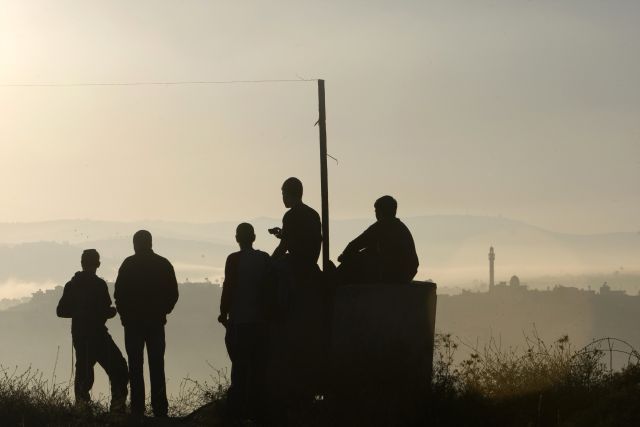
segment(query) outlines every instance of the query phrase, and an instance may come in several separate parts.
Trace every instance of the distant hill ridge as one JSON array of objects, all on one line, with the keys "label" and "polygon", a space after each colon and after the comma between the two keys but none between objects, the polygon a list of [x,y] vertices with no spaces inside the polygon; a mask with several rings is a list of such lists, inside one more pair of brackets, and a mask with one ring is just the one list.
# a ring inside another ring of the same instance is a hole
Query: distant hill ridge
[{"label": "distant hill ridge", "polygon": [[[195,223],[175,221],[151,220],[129,221],[113,221],[78,219],[67,219],[37,222],[0,222],[0,244],[50,241],[78,243],[90,240],[109,239],[128,236],[139,229],[146,228],[152,229],[166,237],[202,240],[215,240],[230,241],[228,231],[233,230],[239,221],[220,221],[204,223]],[[625,231],[605,233],[575,234],[551,231],[521,221],[503,217],[468,215],[420,215],[422,216],[400,217],[407,223],[417,225],[428,225],[447,230],[452,227],[464,233],[485,232],[490,230],[527,229],[553,235],[578,238],[637,236],[640,232]],[[332,219],[332,225],[362,226],[376,221],[372,218]],[[264,228],[280,222],[279,218],[258,217],[250,221],[257,229],[267,232]]]},{"label": "distant hill ridge", "polygon": [[[526,282],[529,277],[548,275],[612,274],[617,271],[640,272],[640,233],[628,232],[582,235],[552,232],[520,221],[499,217],[460,215],[433,215],[402,218],[413,233],[421,263],[418,278],[434,280],[442,286],[468,286],[474,281],[487,282],[487,253],[490,245],[496,249],[496,280],[506,280],[516,273]],[[154,234],[156,251],[171,259],[181,280],[213,280],[221,276],[226,254],[236,250],[234,238],[236,222],[189,223],[165,221],[145,221],[123,222],[83,220],[61,220],[35,223],[0,223],[0,300],[3,296],[2,285],[8,282],[62,282],[78,268],[78,261],[82,248],[95,247],[101,252],[104,262],[99,274],[108,279],[113,279],[121,261],[132,252],[131,237],[137,229],[146,228]],[[347,243],[373,222],[372,219],[331,220],[332,257],[334,261]],[[252,220],[257,234],[256,247],[270,252],[278,242],[265,231],[281,222],[278,218],[259,218]]]}]

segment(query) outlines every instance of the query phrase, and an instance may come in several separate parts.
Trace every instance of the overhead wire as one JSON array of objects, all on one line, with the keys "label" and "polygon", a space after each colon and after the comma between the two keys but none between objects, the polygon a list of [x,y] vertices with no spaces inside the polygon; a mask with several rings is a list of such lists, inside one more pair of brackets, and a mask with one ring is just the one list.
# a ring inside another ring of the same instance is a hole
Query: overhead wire
[{"label": "overhead wire", "polygon": [[[134,82],[90,82],[68,83],[14,83],[0,84],[0,88],[27,88],[50,87],[66,88],[79,87],[102,87],[125,86],[167,86],[190,85],[205,85],[228,84],[251,84],[274,83],[291,83],[312,82],[320,80],[318,79],[299,78],[297,79],[271,79],[249,80],[220,80],[216,81],[212,80],[176,81],[168,81],[146,82],[142,81]],[[328,154],[326,155],[338,163],[338,159]],[[316,121],[315,125],[319,124]]]},{"label": "overhead wire", "polygon": [[[18,88],[23,87],[27,88],[32,87],[58,87],[62,88],[81,87],[98,87],[121,86],[167,86],[190,85],[205,85],[228,84],[250,84],[273,83],[289,83],[312,82],[320,80],[318,79],[297,78],[299,79],[271,79],[249,80],[223,80],[215,81],[211,80],[193,81],[169,81],[147,82],[93,82],[71,83],[18,83],[0,84],[1,88]],[[338,163],[338,159],[330,155],[326,155],[329,157]]]},{"label": "overhead wire", "polygon": [[208,80],[180,81],[156,81],[146,82],[142,81],[126,82],[89,82],[67,83],[10,83],[0,84],[0,87],[62,87],[93,87],[116,86],[167,86],[190,85],[205,85],[228,84],[250,84],[273,83],[313,82],[319,79],[300,79],[272,79],[250,80],[218,80],[220,81]]}]

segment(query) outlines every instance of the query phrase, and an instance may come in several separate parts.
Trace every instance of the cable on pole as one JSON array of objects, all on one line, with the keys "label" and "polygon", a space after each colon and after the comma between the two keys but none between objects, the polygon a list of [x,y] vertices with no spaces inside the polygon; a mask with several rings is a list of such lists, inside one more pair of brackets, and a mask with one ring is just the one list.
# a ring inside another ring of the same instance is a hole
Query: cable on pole
[{"label": "cable on pole", "polygon": [[40,87],[58,87],[62,88],[69,87],[94,87],[117,86],[167,86],[190,85],[205,85],[228,84],[250,84],[273,83],[315,82],[319,79],[262,79],[260,80],[224,80],[216,81],[210,80],[178,81],[155,81],[146,82],[142,81],[134,82],[88,82],[66,83],[12,83],[0,84],[0,87],[7,88],[31,87],[35,88]]}]

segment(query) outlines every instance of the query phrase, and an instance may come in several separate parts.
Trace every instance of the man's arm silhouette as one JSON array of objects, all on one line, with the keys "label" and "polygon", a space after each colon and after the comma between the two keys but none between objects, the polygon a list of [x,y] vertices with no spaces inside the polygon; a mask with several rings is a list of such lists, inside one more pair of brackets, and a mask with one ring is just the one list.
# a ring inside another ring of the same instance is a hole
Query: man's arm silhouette
[{"label": "man's arm silhouette", "polygon": [[122,317],[126,317],[129,313],[128,289],[130,286],[129,273],[126,259],[122,264],[118,272],[114,287],[114,299],[116,308]]},{"label": "man's arm silhouette", "polygon": [[415,277],[418,271],[419,264],[419,260],[417,254],[414,240],[411,233],[405,225],[406,234],[405,235],[405,247],[408,248],[409,254],[405,257],[405,263],[407,276],[407,280],[410,281]]},{"label": "man's arm silhouette", "polygon": [[233,253],[227,257],[225,265],[225,274],[224,278],[220,306],[220,314],[217,320],[224,325],[226,323],[231,307],[231,301],[234,283],[234,272],[235,266]]},{"label": "man's arm silhouette", "polygon": [[363,250],[371,247],[375,245],[375,224],[367,229],[347,245],[342,254],[338,257],[338,261],[342,262],[345,259]]},{"label": "man's arm silhouette", "polygon": [[273,258],[276,259],[283,257],[287,252],[287,247],[286,240],[282,237],[278,246],[274,251],[272,255]]},{"label": "man's arm silhouette", "polygon": [[62,296],[58,304],[56,311],[57,316],[63,318],[72,318],[74,313],[73,308],[73,303],[71,295],[71,291],[69,289],[70,283],[67,283],[64,288]]},{"label": "man's arm silhouette", "polygon": [[173,267],[169,261],[167,261],[167,270],[166,293],[166,300],[167,304],[166,313],[167,314],[171,313],[177,302],[179,297],[178,285],[176,276],[175,271]]},{"label": "man's arm silhouette", "polygon": [[284,218],[283,221],[283,228],[276,227],[271,229],[269,229],[269,233],[273,235],[280,240],[278,245],[272,254],[272,258],[277,259],[282,257],[286,254],[288,249],[287,245],[286,232],[286,228],[287,228],[284,224]]},{"label": "man's arm silhouette", "polygon": [[101,287],[100,306],[102,308],[105,318],[108,319],[114,318],[117,312],[116,308],[112,306],[112,303],[106,283],[103,282]]}]

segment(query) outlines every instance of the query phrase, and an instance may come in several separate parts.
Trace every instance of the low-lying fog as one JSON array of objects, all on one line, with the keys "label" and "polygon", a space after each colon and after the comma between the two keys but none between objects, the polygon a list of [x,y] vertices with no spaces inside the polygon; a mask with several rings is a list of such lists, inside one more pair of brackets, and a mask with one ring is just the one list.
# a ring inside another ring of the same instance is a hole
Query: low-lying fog
[{"label": "low-lying fog", "polygon": [[[584,235],[554,233],[520,222],[499,217],[453,216],[403,217],[412,231],[420,260],[418,279],[435,281],[443,292],[455,292],[461,289],[486,289],[488,280],[488,248],[494,246],[496,254],[496,281],[508,281],[512,275],[517,275],[531,287],[541,288],[561,284],[581,287],[598,286],[604,281],[635,294],[640,288],[640,283],[632,277],[640,271],[640,233],[619,233]],[[114,281],[121,261],[132,253],[131,236],[137,229],[146,228],[153,233],[155,250],[172,261],[180,281],[202,282],[209,281],[213,283],[220,281],[226,256],[237,248],[234,239],[235,222],[195,224],[152,221],[131,223],[88,221],[54,221],[44,223],[0,224],[0,299],[24,297],[39,289],[50,289],[56,285],[63,285],[79,267],[79,257],[83,249],[95,247],[102,255],[102,266],[98,273],[108,281]],[[334,261],[347,243],[371,223],[372,219],[331,221],[331,254]],[[257,235],[256,247],[270,252],[278,242],[265,230],[280,223],[278,219],[259,218],[253,221]]]}]

